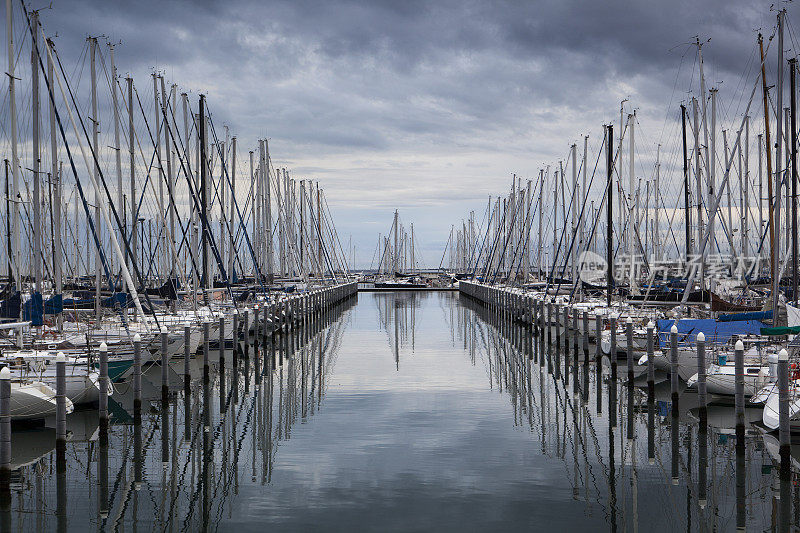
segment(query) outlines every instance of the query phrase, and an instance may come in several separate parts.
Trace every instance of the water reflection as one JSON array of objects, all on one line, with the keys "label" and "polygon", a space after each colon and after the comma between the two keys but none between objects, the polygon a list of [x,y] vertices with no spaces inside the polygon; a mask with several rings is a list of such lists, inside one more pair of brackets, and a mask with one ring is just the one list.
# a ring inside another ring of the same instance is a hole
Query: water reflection
[{"label": "water reflection", "polygon": [[[144,370],[142,407],[134,406],[132,388],[123,384],[114,392],[110,427],[101,427],[95,411],[79,411],[68,417],[68,443],[55,447],[55,433],[48,428],[14,431],[12,440],[15,468],[8,485],[10,492],[0,515],[0,528],[4,531],[166,530],[175,531],[217,530],[225,519],[231,517],[240,481],[241,459],[253,452],[253,470],[262,471],[261,481],[268,484],[280,443],[289,440],[293,425],[313,415],[323,400],[327,377],[325,372],[334,362],[354,301],[350,301],[313,320],[305,332],[282,336],[265,345],[242,347],[241,353],[212,357],[208,372],[208,386],[204,386],[202,356],[190,362],[191,375],[182,380],[171,380],[171,389],[161,391],[161,369],[156,365]],[[183,361],[177,361],[171,370],[182,375]],[[280,359],[270,357],[279,352]]]},{"label": "water reflection", "polygon": [[[794,487],[800,462],[747,423],[759,413],[747,411],[741,421],[729,405],[698,406],[696,393],[681,391],[673,398],[669,381],[637,387],[626,370],[618,374],[616,360],[588,361],[596,348],[550,328],[518,324],[467,299],[446,293],[367,293],[314,319],[308,328],[211,358],[205,387],[202,357],[191,361],[189,379],[170,379],[170,389],[162,396],[158,366],[144,372],[142,409],[134,409],[131,391],[122,386],[114,397],[112,424],[103,432],[95,412],[81,412],[68,416],[70,441],[56,449],[52,430],[14,431],[15,464],[8,493],[0,496],[0,526],[3,530],[40,531],[150,531],[370,529],[443,529],[496,530],[539,529],[543,523],[555,531],[789,530],[799,524],[800,496]],[[182,376],[182,361],[172,369]]]},{"label": "water reflection", "polygon": [[[628,371],[628,379],[618,380],[616,360],[604,358],[599,365],[577,360],[580,349],[570,342],[571,357],[564,353],[560,361],[557,346],[563,333],[548,330],[533,334],[536,342],[546,342],[548,362],[552,359],[554,368],[529,365],[524,340],[521,347],[517,338],[527,336],[527,325],[501,323],[479,303],[462,298],[461,321],[468,326],[463,335],[486,340],[469,358],[486,359],[485,366],[498,391],[511,396],[512,410],[521,409],[530,416],[515,417],[515,424],[526,423],[539,442],[543,457],[562,462],[566,475],[559,482],[570,481],[572,498],[582,495],[584,517],[575,518],[571,528],[592,529],[583,518],[592,517],[596,529],[623,530],[702,530],[757,529],[788,530],[793,513],[790,503],[800,498],[792,486],[797,472],[782,462],[775,443],[775,452],[770,454],[759,431],[741,425],[737,432],[733,406],[715,405],[698,409],[696,394],[681,391],[673,397],[669,384],[648,383],[644,388],[635,387]],[[774,508],[762,496],[775,491]],[[647,436],[647,447],[637,445],[639,434]],[[620,436],[617,421],[623,421],[625,432]],[[755,419],[759,413],[747,411],[747,420]],[[523,382],[526,387],[507,386]],[[565,449],[564,441],[573,443]]]}]

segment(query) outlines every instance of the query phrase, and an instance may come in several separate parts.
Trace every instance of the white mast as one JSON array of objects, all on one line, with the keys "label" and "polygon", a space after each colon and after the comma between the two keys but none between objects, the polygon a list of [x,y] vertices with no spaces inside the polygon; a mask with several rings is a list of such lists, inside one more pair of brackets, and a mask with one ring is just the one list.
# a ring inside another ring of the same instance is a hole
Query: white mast
[{"label": "white mast", "polygon": [[[93,127],[92,144],[94,155],[92,167],[92,179],[96,182],[98,178],[99,154],[99,122],[97,106],[96,75],[96,54],[97,42],[96,38],[90,37],[91,91],[91,95],[92,115],[91,119]],[[94,248],[95,284],[95,318],[98,322],[100,318],[101,278],[101,257],[102,235],[100,223],[100,195],[97,188],[95,188],[95,231],[97,240],[97,244]]]},{"label": "white mast", "polygon": [[[164,206],[163,167],[162,161],[161,138],[161,124],[158,83],[158,75],[153,72],[154,111],[155,118],[154,125],[154,135],[156,143],[156,160],[157,168],[156,179],[158,183],[158,188],[160,205]],[[165,274],[168,259],[161,245],[163,237],[163,224],[159,216],[158,240],[156,246],[162,253],[157,254],[160,260],[160,266],[157,278]]]},{"label": "white mast", "polygon": [[[124,205],[121,158],[120,135],[120,124],[118,99],[117,90],[117,73],[114,56],[114,44],[108,43],[111,68],[111,85],[114,127],[114,132],[115,146],[114,144],[117,179],[117,200],[119,208],[122,210]],[[125,236],[125,219],[122,215],[119,219],[119,231],[121,235]]]},{"label": "white mast", "polygon": [[783,108],[784,34],[784,22],[783,17],[785,12],[781,10],[777,15],[778,29],[778,46],[777,93],[776,110],[778,114],[776,122],[776,135],[775,182],[776,186],[774,207],[775,211],[773,219],[775,226],[775,249],[773,255],[772,303],[773,317],[773,326],[778,324],[779,317],[778,298],[781,274],[780,263],[780,219],[781,197],[781,166],[783,139],[783,125],[780,115]]},{"label": "white mast", "polygon": [[255,181],[255,195],[253,203],[254,209],[254,231],[256,239],[258,266],[261,273],[266,275],[266,266],[265,262],[266,252],[266,244],[263,233],[263,221],[262,217],[263,197],[262,187],[263,183],[263,175],[266,162],[263,140],[258,140],[259,158],[259,163],[254,177]]},{"label": "white mast", "polygon": [[10,252],[11,258],[8,262],[11,264],[16,288],[18,292],[22,290],[22,282],[19,270],[21,259],[21,252],[19,218],[19,164],[17,138],[17,115],[15,93],[15,57],[13,37],[13,15],[12,0],[6,0],[6,18],[8,62],[9,95],[10,109],[10,128],[12,156],[11,164],[12,170],[12,186],[9,192],[11,196],[11,211],[12,248]]},{"label": "white mast", "polygon": [[[61,295],[63,291],[63,264],[61,226],[61,189],[62,185],[61,174],[58,168],[58,152],[55,104],[54,98],[49,98],[51,155],[51,178],[54,183],[53,216],[54,222],[52,230],[54,238],[53,269],[56,295]],[[54,67],[52,59],[48,54],[48,79],[50,83],[50,90],[54,97],[53,83]],[[63,325],[63,313],[59,312],[56,317],[58,328],[61,332]]]},{"label": "white mast", "polygon": [[[249,151],[250,194],[253,195],[250,208],[252,216],[251,218],[254,222],[253,234],[256,239],[258,237],[255,229],[257,225],[256,208],[255,183],[254,160],[254,151]],[[260,255],[259,254],[260,250],[258,241],[257,240],[251,244],[254,246],[254,251],[255,260],[253,266],[253,270],[254,276],[257,269],[258,263]],[[245,226],[242,231],[248,231]]]},{"label": "white mast", "polygon": [[39,126],[40,120],[39,113],[40,109],[39,86],[38,26],[39,28],[38,11],[31,11],[31,24],[34,30],[31,46],[31,74],[32,96],[32,112],[33,182],[33,197],[31,201],[33,212],[33,253],[34,291],[40,293],[42,289],[42,237],[40,175],[40,151]]},{"label": "white mast", "polygon": [[742,236],[742,257],[747,258],[749,250],[748,242],[749,210],[749,120],[749,116],[745,116],[745,135],[744,158],[744,172],[740,171],[743,187],[740,187],[742,198],[741,208],[743,212],[742,221],[743,219]]},{"label": "white mast", "polygon": [[572,171],[573,201],[571,207],[572,214],[571,221],[571,226],[573,239],[572,250],[570,255],[571,269],[571,278],[573,284],[577,284],[577,251],[579,240],[577,234],[577,213],[580,200],[580,191],[578,182],[577,161],[577,144],[571,145],[572,159]]},{"label": "white mast", "polygon": [[[710,88],[711,108],[711,120],[710,147],[706,152],[706,159],[708,171],[708,191],[709,205],[716,192],[716,171],[716,102],[717,88]],[[709,214],[709,219],[708,224],[710,228],[711,241],[712,249],[716,236],[716,232],[715,215]]]},{"label": "white mast", "polygon": [[[628,209],[633,210],[635,182],[635,121],[635,111],[628,115],[629,139],[629,202]],[[632,291],[636,286],[634,257],[636,248],[635,243],[634,224],[629,220],[627,229],[628,239],[628,248],[630,265],[629,274],[629,285]]]},{"label": "white mast", "polygon": [[[697,98],[692,98],[693,119],[694,125],[693,129],[694,135],[695,168],[696,180],[697,196],[695,200],[697,212],[697,243],[695,249],[699,249],[705,230],[703,220],[702,197],[702,181],[701,158],[701,153],[699,141],[699,115]],[[690,286],[687,290],[693,290]],[[701,284],[704,282],[701,279]],[[687,258],[689,261],[691,258]]]},{"label": "white mast", "polygon": [[[175,244],[175,213],[174,192],[172,162],[172,154],[169,123],[165,118],[169,104],[169,97],[166,91],[164,77],[160,76],[161,94],[161,120],[163,121],[164,143],[166,151],[165,157],[166,161],[167,171],[166,175],[169,198],[167,203],[169,214],[169,224],[167,228],[168,233],[164,236],[169,242],[169,248],[174,250]],[[170,280],[173,280],[175,272],[175,265],[178,259],[176,254],[170,262],[166,249],[162,252],[168,264],[168,268],[165,268],[164,272],[169,274]],[[164,225],[167,226],[167,221],[164,216]],[[163,213],[163,203],[161,209]]]},{"label": "white mast", "polygon": [[[727,216],[728,214],[728,235],[731,253],[731,254],[735,258],[736,252],[733,246],[733,235],[732,212],[731,181],[730,179],[726,181]],[[725,166],[726,170],[730,167],[732,167],[732,158],[729,153],[728,149],[727,130],[723,130],[723,145]]]},{"label": "white mast", "polygon": [[653,214],[654,219],[653,240],[653,253],[657,259],[661,259],[660,242],[660,230],[659,226],[660,218],[659,199],[660,163],[660,149],[661,145],[659,144],[657,148],[657,155],[654,188],[654,206],[655,210]]},{"label": "white mast", "polygon": [[234,232],[235,222],[235,214],[236,210],[235,201],[236,169],[237,136],[233,136],[231,140],[231,151],[230,178],[231,185],[230,200],[230,220],[229,229],[228,270],[229,279],[233,280],[232,275],[234,267],[235,230]]},{"label": "white mast", "polygon": [[[523,283],[527,283],[530,272],[530,242],[529,242],[531,218],[531,180],[527,180],[525,199],[525,222],[524,233],[522,238],[523,252]],[[470,257],[470,263],[471,261],[472,248],[475,240],[474,235],[474,220],[473,211],[470,214],[470,237],[469,241]]]},{"label": "white mast", "polygon": [[[583,207],[583,202],[588,197],[587,168],[588,136],[589,135],[584,135],[584,145],[582,167],[582,185],[581,190],[582,198],[580,198],[581,204]],[[585,212],[580,221],[581,246],[580,251],[583,252],[588,246],[588,237],[586,234],[586,216]]]},{"label": "white mast", "polygon": [[542,241],[543,233],[542,220],[543,216],[542,209],[542,198],[545,187],[544,178],[545,180],[544,169],[540,169],[540,173],[539,177],[541,184],[539,191],[538,202],[538,221],[537,244],[537,280],[540,280],[541,274],[543,244]]},{"label": "white mast", "polygon": [[398,239],[399,237],[398,230],[399,232],[398,216],[398,212],[396,209],[394,217],[394,222],[393,226],[394,232],[393,239],[394,237],[394,244],[392,260],[392,275],[398,271],[399,247]]}]

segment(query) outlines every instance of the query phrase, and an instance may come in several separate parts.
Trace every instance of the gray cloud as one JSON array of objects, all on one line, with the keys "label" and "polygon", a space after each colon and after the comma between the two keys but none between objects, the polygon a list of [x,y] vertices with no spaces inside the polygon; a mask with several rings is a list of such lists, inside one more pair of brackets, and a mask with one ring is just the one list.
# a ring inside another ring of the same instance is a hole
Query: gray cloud
[{"label": "gray cloud", "polygon": [[604,121],[618,121],[619,101],[627,96],[640,115],[643,176],[655,158],[655,144],[663,142],[662,154],[672,151],[677,104],[698,79],[691,66],[695,52],[687,45],[696,34],[712,40],[704,48],[709,83],[722,82],[721,105],[730,105],[729,128],[733,123],[743,85],[740,79],[752,57],[756,28],[769,33],[775,20],[767,2],[576,2],[572,1],[502,2],[428,2],[202,1],[116,2],[83,0],[58,3],[42,15],[47,33],[58,33],[57,44],[63,58],[77,61],[87,35],[102,34],[122,43],[116,50],[120,73],[132,72],[141,91],[146,93],[153,67],[194,95],[206,91],[216,123],[230,125],[244,151],[253,148],[258,137],[268,136],[275,164],[292,168],[296,178],[320,178],[335,213],[340,236],[352,234],[359,248],[359,263],[369,262],[376,238],[375,226],[388,225],[395,205],[409,212],[429,264],[437,264],[451,225],[473,209],[480,215],[488,195],[505,192],[511,173],[533,178],[544,165],[566,158],[569,145],[588,133],[598,149]]}]

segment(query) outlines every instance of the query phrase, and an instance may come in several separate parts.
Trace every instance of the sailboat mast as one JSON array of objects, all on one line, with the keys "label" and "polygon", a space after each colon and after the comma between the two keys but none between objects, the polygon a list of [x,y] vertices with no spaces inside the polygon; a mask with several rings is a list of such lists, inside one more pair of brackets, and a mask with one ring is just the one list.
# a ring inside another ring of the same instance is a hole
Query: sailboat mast
[{"label": "sailboat mast", "polygon": [[[584,135],[583,159],[582,162],[582,183],[581,192],[582,196],[580,200],[582,207],[588,196],[587,168],[588,146],[588,135]],[[586,217],[585,215],[580,218],[580,232],[581,236],[580,245],[581,243],[580,251],[582,252],[588,249],[588,237],[586,234]]]},{"label": "sailboat mast", "polygon": [[40,117],[38,39],[39,32],[38,11],[32,11],[31,16],[31,24],[33,28],[31,48],[32,123],[33,173],[33,197],[31,201],[33,210],[33,255],[34,291],[39,294],[42,289],[42,239],[41,235],[42,223],[41,219],[40,150],[40,135],[39,131]]},{"label": "sailboat mast", "polygon": [[774,217],[776,242],[773,257],[772,303],[773,315],[773,325],[777,325],[779,316],[778,301],[781,274],[780,267],[780,220],[781,198],[782,160],[783,124],[780,115],[783,108],[783,72],[784,68],[783,61],[784,39],[784,10],[777,14],[778,30],[778,63],[776,87],[777,91],[776,100],[776,110],[778,114],[776,121],[776,148],[775,171],[775,192]]},{"label": "sailboat mast", "polygon": [[[699,139],[699,114],[697,98],[693,98],[692,103],[693,107],[694,137],[695,165],[695,172],[697,196],[695,200],[697,215],[697,240],[698,250],[701,245],[703,238],[703,234],[705,230],[703,220],[702,193],[703,188],[702,183],[701,154]],[[691,291],[694,288],[688,287],[687,290]],[[687,261],[692,260],[688,256]],[[703,282],[701,281],[701,287]]]},{"label": "sailboat mast", "polygon": [[[60,296],[63,291],[63,263],[61,225],[62,209],[61,195],[62,185],[61,174],[58,168],[58,155],[56,113],[54,99],[49,98],[49,111],[51,154],[51,178],[54,184],[53,213],[53,226],[52,230],[54,238],[53,263],[53,272],[55,287],[55,295]],[[52,56],[47,53],[48,80],[54,80],[54,66]],[[60,332],[63,327],[63,312],[58,312],[56,316],[57,326]],[[52,48],[52,40],[47,44]]]},{"label": "sailboat mast", "polygon": [[[205,107],[205,96],[201,94],[199,101],[199,127],[200,161],[200,182],[201,216],[201,239],[202,261],[202,282],[205,289],[211,288],[211,284],[209,268],[208,245],[208,202],[207,179],[206,134]],[[205,297],[207,303],[207,293]]]},{"label": "sailboat mast", "polygon": [[[660,151],[661,145],[659,144],[657,148],[657,157],[655,171],[655,179],[653,191],[654,207],[653,219],[652,246],[654,256],[659,259],[661,258],[660,247],[660,230],[659,226],[660,212],[658,203],[660,180]],[[648,193],[648,203],[650,196]],[[648,206],[648,213],[649,211],[649,204]]]},{"label": "sailboat mast", "polygon": [[[687,110],[685,106],[681,104],[682,145],[683,155],[684,200],[685,236],[685,251],[687,261],[691,253],[691,221],[690,198],[689,171],[689,163],[687,147],[687,141],[686,120]],[[658,199],[659,192],[657,185],[655,194]],[[656,202],[656,208],[658,212],[658,202]]]},{"label": "sailboat mast", "polygon": [[611,306],[612,293],[613,289],[613,244],[612,240],[613,232],[613,143],[613,124],[608,124],[606,131],[607,157],[606,163],[607,167],[607,216],[606,240],[607,282],[607,306]]},{"label": "sailboat mast", "polygon": [[[635,173],[635,112],[628,115],[629,141],[629,183],[628,210],[633,213],[634,205]],[[636,247],[635,245],[634,224],[629,221],[627,225],[629,262],[630,262],[629,275],[629,286],[632,291],[636,285],[634,259]]]},{"label": "sailboat mast", "polygon": [[798,251],[797,210],[797,182],[798,178],[797,165],[797,132],[796,109],[796,77],[797,59],[792,57],[789,61],[790,83],[791,153],[791,210],[792,266],[792,300],[797,303],[798,279]]},{"label": "sailboat mast", "polygon": [[[713,200],[716,192],[716,185],[715,181],[716,175],[716,100],[717,88],[712,88],[709,90],[711,103],[711,111],[710,146],[706,150],[706,166],[708,173],[708,205],[712,205]],[[712,249],[716,238],[716,214],[709,213],[708,223],[711,240]],[[704,109],[704,120],[706,115]]]},{"label": "sailboat mast", "polygon": [[13,276],[17,293],[22,290],[22,281],[19,271],[21,260],[21,250],[19,220],[19,204],[18,200],[19,182],[19,165],[17,131],[17,120],[16,97],[15,56],[13,34],[13,13],[12,0],[6,0],[6,24],[8,63],[11,150],[12,154],[11,163],[12,186],[10,191],[11,203],[11,221],[12,247],[10,252],[11,258],[9,262],[13,270]]},{"label": "sailboat mast", "polygon": [[236,178],[237,174],[236,167],[237,143],[237,136],[231,137],[230,176],[230,219],[228,229],[229,233],[228,266],[227,270],[229,278],[233,281],[235,238],[235,214],[236,208],[235,206],[236,200],[235,196],[236,192]]},{"label": "sailboat mast", "polygon": [[[120,210],[124,204],[123,195],[123,184],[121,158],[120,133],[120,123],[118,99],[117,88],[117,73],[114,55],[114,44],[108,43],[111,68],[111,87],[114,125],[115,153],[115,158],[117,178],[117,200]],[[119,233],[124,237],[126,232],[125,224],[126,220],[123,215],[120,219]]]},{"label": "sailboat mast", "polygon": [[128,110],[128,126],[130,187],[131,236],[131,247],[130,268],[137,264],[138,245],[137,218],[137,205],[135,163],[135,135],[133,115],[133,105],[134,101],[133,88],[133,79],[127,76]]},{"label": "sailboat mast", "polygon": [[262,228],[266,242],[266,255],[267,277],[269,285],[274,282],[273,259],[272,219],[271,212],[271,190],[269,162],[269,155],[268,140],[264,139],[263,143],[264,151],[264,167],[262,168],[263,188],[262,192],[264,196],[264,208],[261,213],[264,217],[264,224]]},{"label": "sailboat mast", "polygon": [[742,257],[747,258],[749,250],[748,241],[749,218],[750,214],[749,199],[749,115],[745,117],[745,133],[744,156],[744,170],[740,170],[740,174],[741,184],[740,189],[742,196],[742,200],[741,204],[743,213],[742,220],[743,220],[742,235]]},{"label": "sailboat mast", "polygon": [[572,214],[571,221],[573,241],[571,257],[571,280],[574,286],[577,282],[577,245],[578,241],[577,234],[577,207],[580,201],[580,196],[578,180],[577,163],[577,144],[571,145],[572,157],[572,169],[573,201],[571,207]]},{"label": "sailboat mast", "polygon": [[[99,124],[96,83],[96,59],[97,39],[91,36],[90,41],[91,91],[92,121],[92,144],[94,156],[93,159],[94,163],[92,172],[94,181],[97,182],[99,178],[98,168],[99,164]],[[99,192],[95,188],[95,230],[97,233],[97,240],[98,244],[94,248],[95,286],[95,300],[94,304],[95,312],[95,320],[99,322],[100,316],[101,261],[100,257],[102,242],[102,231],[100,223]]]},{"label": "sailboat mast", "polygon": [[542,199],[545,188],[545,182],[544,169],[540,169],[539,179],[541,183],[539,190],[537,212],[538,210],[538,221],[537,244],[537,280],[541,280],[542,266],[541,260],[543,247],[542,244],[542,230],[543,232],[542,223],[543,216],[542,207]]}]

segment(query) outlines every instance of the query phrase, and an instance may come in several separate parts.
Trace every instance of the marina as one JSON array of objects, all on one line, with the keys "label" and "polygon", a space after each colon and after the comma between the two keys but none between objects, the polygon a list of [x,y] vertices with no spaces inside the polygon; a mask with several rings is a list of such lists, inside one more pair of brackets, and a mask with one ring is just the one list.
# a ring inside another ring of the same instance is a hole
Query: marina
[{"label": "marina", "polygon": [[[407,530],[468,524],[475,529],[535,527],[544,520],[559,530],[635,529],[678,530],[697,528],[775,530],[785,517],[796,527],[795,456],[787,476],[781,473],[777,440],[751,427],[738,428],[732,407],[708,406],[705,419],[699,417],[697,395],[680,386],[678,415],[672,415],[669,384],[659,383],[652,392],[626,384],[624,363],[616,375],[608,363],[597,366],[550,351],[527,326],[464,296],[446,292],[360,293],[310,320],[309,328],[265,343],[244,344],[238,356],[225,352],[224,363],[212,356],[207,386],[203,384],[203,366],[193,361],[188,389],[179,378],[171,382],[168,400],[162,401],[158,367],[144,372],[141,419],[132,416],[131,390],[119,390],[110,401],[111,422],[104,436],[94,410],[68,417],[69,440],[56,449],[53,431],[42,428],[15,433],[13,495],[3,508],[3,519],[10,530],[151,529],[258,529],[266,526],[277,530],[362,528],[380,530],[401,522]],[[744,414],[749,422],[761,414],[749,406]]]},{"label": "marina", "polygon": [[[703,15],[699,27],[724,38],[656,32],[659,20],[675,14],[636,15],[656,43],[640,57],[628,25],[595,36],[590,52],[556,46],[543,55],[526,45],[547,32],[523,6],[412,6],[274,5],[223,9],[218,5],[165,3],[162,19],[126,4],[89,12],[85,5],[31,6],[28,0],[5,0],[6,75],[0,96],[0,147],[4,184],[0,190],[0,531],[432,531],[550,530],[555,531],[799,531],[800,527],[800,238],[798,231],[797,12],[790,3],[734,9],[724,25]],[[427,27],[428,19],[443,23],[443,40],[431,48],[409,27]],[[572,79],[542,98],[543,83],[557,70]],[[589,12],[574,35],[600,26]],[[676,63],[637,66],[665,54]]]}]

